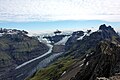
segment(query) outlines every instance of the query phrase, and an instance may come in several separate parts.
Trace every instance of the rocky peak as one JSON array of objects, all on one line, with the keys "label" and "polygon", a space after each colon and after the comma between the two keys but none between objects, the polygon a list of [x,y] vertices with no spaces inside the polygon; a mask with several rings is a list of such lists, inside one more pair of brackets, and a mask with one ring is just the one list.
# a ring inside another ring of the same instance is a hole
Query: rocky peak
[{"label": "rocky peak", "polygon": [[114,32],[114,29],[110,26],[111,25],[107,26],[104,24],[100,26],[99,29],[100,30],[104,30],[102,31],[107,30],[113,30]]},{"label": "rocky peak", "polygon": [[108,27],[104,24],[100,26],[99,29],[100,30],[104,30]]},{"label": "rocky peak", "polygon": [[99,33],[101,34],[102,39],[112,39],[113,36],[119,37],[119,36],[111,26],[107,26],[104,24],[100,26],[98,32]]}]

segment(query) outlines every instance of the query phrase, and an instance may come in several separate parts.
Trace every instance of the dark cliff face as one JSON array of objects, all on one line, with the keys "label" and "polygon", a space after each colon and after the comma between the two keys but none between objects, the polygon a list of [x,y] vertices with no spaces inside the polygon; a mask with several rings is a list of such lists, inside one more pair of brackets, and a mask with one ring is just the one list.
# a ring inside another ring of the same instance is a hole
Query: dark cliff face
[{"label": "dark cliff face", "polygon": [[39,42],[37,39],[38,38],[30,37],[29,37],[25,34],[21,33],[13,34],[8,34],[7,33],[3,34],[0,38],[0,76],[2,73],[6,73],[5,72],[10,70],[23,63],[24,62],[36,57],[41,55],[48,51],[48,47],[44,44]]},{"label": "dark cliff face", "polygon": [[97,49],[93,52],[92,53],[94,54],[89,54],[89,56],[85,59],[83,67],[81,67],[81,70],[76,74],[75,78],[71,79],[72,80],[96,80],[98,76],[99,77],[104,77],[108,78],[115,75],[116,74],[120,72],[120,53],[119,55],[120,51],[120,45],[118,43],[109,41],[103,41],[95,48]]},{"label": "dark cliff face", "polygon": [[84,32],[82,31],[75,31],[77,32],[73,32],[71,36],[68,40],[65,45],[65,49],[66,51],[70,49],[77,40],[78,38],[84,35]]}]

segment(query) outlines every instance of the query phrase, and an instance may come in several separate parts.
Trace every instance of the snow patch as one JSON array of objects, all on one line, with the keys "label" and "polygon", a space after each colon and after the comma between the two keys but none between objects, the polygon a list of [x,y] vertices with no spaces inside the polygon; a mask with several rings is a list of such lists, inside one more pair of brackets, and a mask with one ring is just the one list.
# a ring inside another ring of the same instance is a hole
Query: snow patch
[{"label": "snow patch", "polygon": [[65,45],[65,44],[68,40],[70,37],[71,36],[65,36],[63,39],[53,45]]},{"label": "snow patch", "polygon": [[90,36],[93,32],[91,31],[90,33],[86,33],[86,36]]},{"label": "snow patch", "polygon": [[8,32],[7,34],[13,35],[14,34],[18,34],[17,30],[16,32]]},{"label": "snow patch", "polygon": [[36,35],[33,35],[35,34],[30,33],[29,33],[26,35],[31,37]]},{"label": "snow patch", "polygon": [[118,46],[119,47],[120,47],[119,43]]},{"label": "snow patch", "polygon": [[85,64],[82,64],[78,67],[81,67]]},{"label": "snow patch", "polygon": [[87,59],[85,58],[81,61],[85,61]]},{"label": "snow patch", "polygon": [[88,34],[84,32],[84,35],[79,37],[77,40],[82,40],[84,37],[85,36]]},{"label": "snow patch", "polygon": [[88,57],[90,55],[88,54],[85,56]]},{"label": "snow patch", "polygon": [[110,80],[110,79],[103,77],[97,77],[97,80]]},{"label": "snow patch", "polygon": [[3,33],[0,33],[0,37],[4,36],[3,35]]},{"label": "snow patch", "polygon": [[90,33],[84,32],[84,35],[79,37],[79,38],[76,39],[78,40],[82,40],[85,36],[89,36],[94,32],[91,31]]},{"label": "snow patch", "polygon": [[90,36],[90,32],[89,34],[86,34],[86,36]]},{"label": "snow patch", "polygon": [[85,64],[88,65],[90,63],[88,62]]},{"label": "snow patch", "polygon": [[79,37],[79,38],[76,39],[78,40],[82,40],[83,38],[86,34],[84,32],[84,35]]},{"label": "snow patch", "polygon": [[94,52],[89,53],[92,55]]},{"label": "snow patch", "polygon": [[66,72],[67,71],[64,71],[61,76],[63,76]]},{"label": "snow patch", "polygon": [[102,30],[97,30],[97,32],[102,32]]}]

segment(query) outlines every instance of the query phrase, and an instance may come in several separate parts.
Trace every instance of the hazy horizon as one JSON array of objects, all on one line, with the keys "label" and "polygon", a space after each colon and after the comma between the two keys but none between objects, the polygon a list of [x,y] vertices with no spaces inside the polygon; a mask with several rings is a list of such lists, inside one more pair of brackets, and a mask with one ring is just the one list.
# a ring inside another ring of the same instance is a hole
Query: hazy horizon
[{"label": "hazy horizon", "polygon": [[46,0],[18,0],[0,0],[0,27],[3,28],[14,28],[22,30],[26,30],[30,32],[36,33],[43,32],[55,31],[56,29],[63,30],[83,30],[90,29],[97,30],[100,25],[102,24],[111,25],[115,30],[120,32],[120,0],[50,0],[52,1]]},{"label": "hazy horizon", "polygon": [[99,26],[103,24],[104,24],[108,25],[106,26],[111,25],[116,31],[120,32],[120,23],[118,22],[111,22],[96,20],[65,20],[63,21],[57,21],[41,22],[1,22],[0,24],[0,28],[16,29],[25,30],[30,32],[31,33],[41,33],[52,32],[58,29],[58,30],[65,31],[71,31],[84,30],[84,31],[88,29],[94,30],[92,31],[98,30]]}]

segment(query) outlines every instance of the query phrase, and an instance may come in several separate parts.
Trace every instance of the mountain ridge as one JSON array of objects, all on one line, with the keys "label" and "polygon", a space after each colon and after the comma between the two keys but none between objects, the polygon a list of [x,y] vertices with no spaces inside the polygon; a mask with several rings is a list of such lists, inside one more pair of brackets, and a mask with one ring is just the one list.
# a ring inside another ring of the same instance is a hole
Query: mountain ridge
[{"label": "mountain ridge", "polygon": [[[42,71],[44,71],[44,69],[37,72],[34,77],[29,80],[40,80],[44,79],[51,80],[96,80],[97,78],[106,77],[106,79],[111,77],[116,75],[113,75],[116,73],[115,69],[118,69],[119,72],[119,68],[115,68],[115,63],[119,62],[119,57],[120,47],[120,38],[119,36],[111,26],[107,26],[104,24],[99,27],[98,31],[91,33],[89,35],[84,32],[78,31],[79,32],[74,32],[70,38],[68,40],[65,45],[66,51],[65,51],[63,59],[61,59],[57,61],[52,65],[50,65],[51,66],[45,68],[45,72],[47,75],[43,76],[41,75],[43,74]],[[66,63],[69,61],[71,62],[72,59],[74,62],[70,63],[72,64],[67,65],[67,69],[66,66],[64,63]],[[61,73],[57,72],[57,70],[63,71]],[[77,39],[81,37],[83,38],[78,40]],[[47,69],[49,72],[49,74],[48,75],[47,73]],[[62,65],[61,67],[57,67],[60,65]],[[50,70],[52,71],[50,73],[49,69]],[[53,66],[55,67],[53,68],[52,66]],[[53,73],[52,70],[54,71]],[[70,58],[71,60],[69,60]],[[118,60],[116,60],[117,58]],[[116,56],[118,57],[115,57]],[[119,63],[118,64],[119,66]],[[57,73],[54,73],[55,72]]]}]

